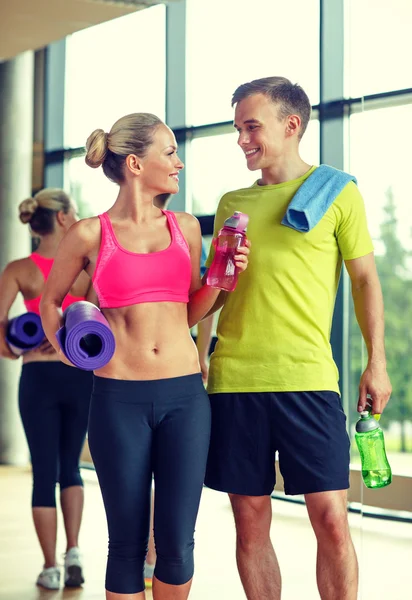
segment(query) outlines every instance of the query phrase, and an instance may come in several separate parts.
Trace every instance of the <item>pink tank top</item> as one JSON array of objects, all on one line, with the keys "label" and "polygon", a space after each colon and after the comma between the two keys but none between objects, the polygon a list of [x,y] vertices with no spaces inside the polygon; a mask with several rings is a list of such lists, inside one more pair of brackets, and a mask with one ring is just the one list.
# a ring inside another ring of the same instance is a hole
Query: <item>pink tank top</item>
[{"label": "pink tank top", "polygon": [[[50,273],[53,263],[53,259],[44,257],[36,253],[32,253],[29,258],[35,263],[42,273],[45,280],[46,281]],[[33,312],[40,315],[40,308],[41,294],[35,298],[28,300],[24,300],[24,303],[28,312]],[[81,300],[85,300],[85,297],[77,297],[70,294],[67,294],[63,301],[62,306],[63,310],[73,303]]]},{"label": "pink tank top", "polygon": [[127,250],[120,245],[114,233],[110,219],[107,213],[99,215],[101,226],[101,243],[93,279],[93,285],[99,300],[100,308],[115,308],[150,302],[178,302],[187,303],[189,299],[189,292],[191,281],[191,264],[189,248],[177,222],[174,212],[162,210],[166,217],[171,237],[171,243],[167,248],[161,251],[150,253],[134,253]]}]

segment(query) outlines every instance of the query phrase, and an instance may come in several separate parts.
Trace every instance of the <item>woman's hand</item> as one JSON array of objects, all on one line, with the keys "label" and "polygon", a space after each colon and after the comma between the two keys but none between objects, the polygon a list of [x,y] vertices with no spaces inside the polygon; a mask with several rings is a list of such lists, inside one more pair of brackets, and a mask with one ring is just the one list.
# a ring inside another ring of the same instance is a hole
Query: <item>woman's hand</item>
[{"label": "woman's hand", "polygon": [[61,349],[59,349],[58,352],[58,356],[59,360],[68,366],[73,367],[75,367],[75,365],[69,361],[69,360],[65,355]]},{"label": "woman's hand", "polygon": [[237,252],[239,253],[234,256],[236,266],[239,270],[241,272],[245,271],[248,265],[248,256],[250,252],[251,242],[247,238],[245,241],[245,245],[238,247]]},{"label": "woman's hand", "polygon": [[13,360],[20,358],[20,357],[14,354],[11,350],[4,338],[3,336],[0,336],[0,357],[5,358],[7,358]]},{"label": "woman's hand", "polygon": [[36,353],[38,353],[44,355],[53,355],[57,352],[55,350],[48,340],[45,338],[41,344],[31,352]]}]

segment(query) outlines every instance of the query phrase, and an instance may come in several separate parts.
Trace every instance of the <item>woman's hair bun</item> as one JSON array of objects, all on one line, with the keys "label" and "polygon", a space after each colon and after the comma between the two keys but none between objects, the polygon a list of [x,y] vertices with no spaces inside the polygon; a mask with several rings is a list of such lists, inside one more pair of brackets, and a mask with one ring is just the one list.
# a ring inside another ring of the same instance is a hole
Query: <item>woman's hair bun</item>
[{"label": "woman's hair bun", "polygon": [[18,208],[19,210],[19,217],[22,223],[26,224],[30,222],[35,212],[38,207],[38,203],[36,199],[30,198],[21,202]]},{"label": "woman's hair bun", "polygon": [[88,138],[86,142],[86,154],[85,161],[87,165],[93,168],[98,168],[104,161],[107,153],[108,147],[107,134],[101,129],[95,129],[92,133]]}]

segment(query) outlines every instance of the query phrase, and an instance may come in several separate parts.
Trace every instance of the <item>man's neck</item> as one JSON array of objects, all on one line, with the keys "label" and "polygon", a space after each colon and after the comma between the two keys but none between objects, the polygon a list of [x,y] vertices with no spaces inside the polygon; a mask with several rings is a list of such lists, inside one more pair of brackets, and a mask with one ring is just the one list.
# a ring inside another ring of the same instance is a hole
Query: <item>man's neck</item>
[{"label": "man's neck", "polygon": [[307,164],[299,157],[295,160],[289,160],[277,163],[271,167],[262,170],[261,178],[259,180],[259,185],[271,185],[283,183],[297,179],[301,177],[307,173],[311,167],[311,165]]}]

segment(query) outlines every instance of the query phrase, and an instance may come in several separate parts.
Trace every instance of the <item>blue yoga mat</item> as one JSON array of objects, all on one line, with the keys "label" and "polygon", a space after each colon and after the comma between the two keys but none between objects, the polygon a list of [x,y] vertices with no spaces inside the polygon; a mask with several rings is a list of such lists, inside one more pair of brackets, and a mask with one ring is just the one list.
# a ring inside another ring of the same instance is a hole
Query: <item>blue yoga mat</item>
[{"label": "blue yoga mat", "polygon": [[8,344],[13,353],[19,356],[38,347],[42,343],[45,338],[40,316],[32,312],[28,312],[10,320],[8,324],[6,338]]},{"label": "blue yoga mat", "polygon": [[64,324],[55,335],[65,356],[78,368],[91,371],[105,366],[113,356],[115,349],[115,339],[108,322],[98,307],[88,301],[79,301],[70,305],[63,313]]}]

